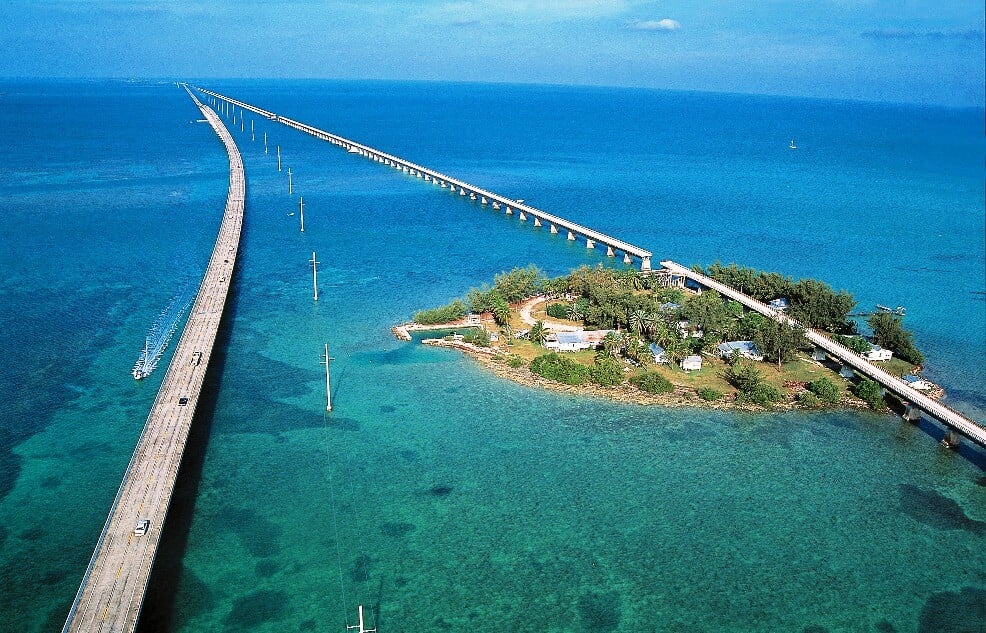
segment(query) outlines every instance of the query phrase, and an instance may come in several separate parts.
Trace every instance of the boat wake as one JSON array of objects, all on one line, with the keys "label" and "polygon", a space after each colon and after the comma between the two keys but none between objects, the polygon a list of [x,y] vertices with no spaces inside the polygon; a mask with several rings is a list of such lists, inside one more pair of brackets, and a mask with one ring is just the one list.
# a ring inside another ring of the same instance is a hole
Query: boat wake
[{"label": "boat wake", "polygon": [[156,367],[181,321],[184,314],[194,299],[193,287],[189,284],[180,290],[171,300],[168,305],[159,315],[148,332],[145,340],[145,344],[132,371],[133,379],[140,380],[150,375]]}]

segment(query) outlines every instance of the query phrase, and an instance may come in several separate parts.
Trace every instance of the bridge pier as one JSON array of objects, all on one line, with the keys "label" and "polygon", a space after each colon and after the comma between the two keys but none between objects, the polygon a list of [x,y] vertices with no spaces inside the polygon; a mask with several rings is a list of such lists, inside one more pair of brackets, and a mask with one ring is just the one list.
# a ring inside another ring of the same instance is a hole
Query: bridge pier
[{"label": "bridge pier", "polygon": [[553,234],[558,234],[558,230],[555,224],[551,223],[553,224],[550,224],[550,233]]},{"label": "bridge pier", "polygon": [[633,264],[632,263],[632,259],[629,253],[624,253],[623,263],[627,265]]},{"label": "bridge pier", "polygon": [[506,209],[505,214],[508,215],[513,215],[513,211],[511,207],[507,206]]},{"label": "bridge pier", "polygon": [[607,246],[607,257],[615,257],[615,253],[612,247],[613,246]]},{"label": "bridge pier", "polygon": [[826,361],[827,355],[824,349],[816,346],[813,350],[812,355],[813,360],[820,361]]},{"label": "bridge pier", "polygon": [[459,190],[459,195],[463,197],[466,196],[466,192],[464,188],[460,187]]},{"label": "bridge pier", "polygon": [[540,227],[543,225],[542,224],[539,218],[535,216],[534,221],[534,226],[536,227]]},{"label": "bridge pier", "polygon": [[495,210],[499,210],[501,207],[500,203],[496,201],[494,201],[492,205],[492,208]]},{"label": "bridge pier", "polygon": [[839,375],[846,379],[850,379],[854,377],[855,373],[851,367],[847,365],[840,365]]},{"label": "bridge pier", "polygon": [[441,187],[443,188],[447,188],[448,186],[446,182],[442,181],[441,183]]},{"label": "bridge pier", "polygon": [[586,248],[589,249],[594,249],[595,245],[595,241],[587,238],[586,241]]},{"label": "bridge pier", "polygon": [[569,241],[575,241],[576,239],[576,235],[570,230],[568,230],[567,239]]},{"label": "bridge pier", "polygon": [[525,213],[522,210],[519,214],[519,220],[522,221],[526,221],[527,217]]},{"label": "bridge pier", "polygon": [[902,418],[907,421],[912,422],[916,422],[920,420],[922,413],[920,409],[911,403],[905,403],[905,409]]},{"label": "bridge pier", "polygon": [[487,197],[483,196],[481,198],[481,204],[483,205],[487,205],[488,203]]},{"label": "bridge pier", "polygon": [[945,436],[941,441],[941,445],[945,448],[955,450],[959,448],[961,444],[962,438],[961,434],[954,430],[948,429]]},{"label": "bridge pier", "polygon": [[473,201],[477,200],[477,197],[475,193],[474,192],[470,192],[469,196],[470,200],[474,200]]},{"label": "bridge pier", "polygon": [[651,271],[651,258],[649,255],[642,258],[641,265],[641,271]]}]

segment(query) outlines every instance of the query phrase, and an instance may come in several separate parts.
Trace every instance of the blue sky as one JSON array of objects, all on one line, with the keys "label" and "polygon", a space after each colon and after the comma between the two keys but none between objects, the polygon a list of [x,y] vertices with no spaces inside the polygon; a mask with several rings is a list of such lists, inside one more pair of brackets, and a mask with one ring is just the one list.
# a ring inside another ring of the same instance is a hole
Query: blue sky
[{"label": "blue sky", "polygon": [[984,104],[984,13],[982,0],[736,0],[732,1],[534,0],[387,0],[383,1],[285,0],[59,0],[40,1],[6,0],[0,8],[0,77],[138,77],[189,78],[230,77],[345,78],[476,81],[603,85],[812,96],[966,106]]}]

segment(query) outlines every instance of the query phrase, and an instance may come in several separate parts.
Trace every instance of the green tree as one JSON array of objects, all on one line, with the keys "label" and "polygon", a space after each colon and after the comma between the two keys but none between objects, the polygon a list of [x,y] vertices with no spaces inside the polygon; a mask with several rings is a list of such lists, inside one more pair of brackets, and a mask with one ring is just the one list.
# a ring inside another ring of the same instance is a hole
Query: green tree
[{"label": "green tree", "polygon": [[639,336],[646,330],[649,317],[648,312],[643,309],[637,309],[632,312],[629,317],[629,329],[635,334]]},{"label": "green tree", "polygon": [[879,312],[871,314],[867,321],[874,333],[873,339],[876,344],[891,350],[900,358],[915,365],[922,365],[925,360],[924,355],[914,346],[912,333],[903,328],[901,316],[885,312]]},{"label": "green tree", "polygon": [[497,274],[494,278],[494,289],[498,291],[508,303],[517,302],[540,293],[547,284],[547,278],[535,265],[531,264],[523,268],[515,268],[510,271]]},{"label": "green tree", "polygon": [[793,360],[798,350],[804,348],[807,344],[804,329],[796,324],[782,323],[773,319],[765,319],[760,328],[754,333],[753,342],[768,361],[776,363],[779,369],[782,364]]},{"label": "green tree", "polygon": [[741,391],[748,392],[754,389],[763,382],[763,374],[749,362],[739,362],[734,365],[727,367],[723,374],[725,380]]},{"label": "green tree", "polygon": [[883,398],[882,387],[876,382],[867,378],[863,378],[852,387],[852,392],[858,397],[866,402],[872,409],[879,410],[883,410],[886,406]]},{"label": "green tree", "polygon": [[651,362],[652,356],[646,343],[640,337],[630,334],[623,335],[623,353],[626,358],[640,365],[645,365]]},{"label": "green tree", "polygon": [[623,345],[622,336],[615,332],[608,332],[603,338],[601,342],[599,351],[597,353],[597,358],[618,358],[621,352]]},{"label": "green tree", "polygon": [[838,404],[841,398],[841,391],[837,385],[831,380],[824,376],[807,384],[807,390],[812,393],[823,403],[827,405],[834,405]]},{"label": "green tree", "polygon": [[576,321],[584,321],[589,302],[584,299],[580,299],[569,306],[566,316],[569,320]]},{"label": "green tree", "polygon": [[857,354],[862,354],[870,349],[870,345],[862,336],[854,335],[850,336],[842,335],[834,335],[833,339]]},{"label": "green tree", "polygon": [[720,343],[729,329],[732,319],[719,293],[713,290],[704,291],[701,295],[691,297],[685,304],[682,311],[683,316],[693,324],[701,328],[708,338],[708,342],[714,345]]},{"label": "green tree", "polygon": [[532,372],[543,377],[566,384],[578,386],[584,384],[589,380],[590,374],[589,367],[563,357],[554,352],[535,357],[531,362],[530,367]]},{"label": "green tree", "polygon": [[465,307],[460,300],[455,300],[444,306],[438,308],[423,310],[416,312],[413,318],[414,322],[419,324],[426,325],[446,323],[458,320],[465,316]]},{"label": "green tree", "polygon": [[591,381],[602,386],[610,387],[618,385],[623,382],[624,376],[621,364],[615,359],[608,357],[596,359],[594,364],[590,369],[590,377]]},{"label": "green tree", "polygon": [[564,303],[556,302],[548,305],[546,309],[546,314],[551,317],[561,319],[567,318],[570,308],[570,304]]},{"label": "green tree", "polygon": [[530,329],[528,335],[529,340],[536,345],[543,346],[545,342],[548,332],[543,320],[538,320]]},{"label": "green tree", "polygon": [[648,372],[632,377],[630,380],[631,384],[643,391],[654,394],[659,394],[668,393],[674,390],[674,385],[659,373],[653,372]]},{"label": "green tree", "polygon": [[511,318],[512,312],[506,299],[499,291],[494,289],[490,294],[489,299],[489,307],[495,321],[499,325],[503,325],[509,323]]}]

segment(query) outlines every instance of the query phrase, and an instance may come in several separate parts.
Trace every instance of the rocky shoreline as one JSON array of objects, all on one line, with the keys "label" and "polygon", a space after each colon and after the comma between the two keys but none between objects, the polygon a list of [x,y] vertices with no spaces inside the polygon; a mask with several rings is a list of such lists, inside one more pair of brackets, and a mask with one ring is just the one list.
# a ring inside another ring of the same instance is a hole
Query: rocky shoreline
[{"label": "rocky shoreline", "polygon": [[[804,410],[797,406],[793,394],[782,402],[775,403],[769,410],[753,404],[736,402],[734,393],[718,400],[709,401],[701,399],[692,388],[675,385],[674,391],[663,394],[651,394],[626,383],[613,387],[605,387],[593,384],[574,386],[547,379],[532,372],[526,365],[511,367],[503,359],[502,352],[494,348],[483,348],[458,340],[436,339],[423,339],[421,343],[438,347],[458,349],[473,358],[496,375],[525,386],[581,396],[589,396],[608,399],[623,403],[635,404],[644,406],[689,407],[717,410],[731,410],[749,412]],[[855,398],[848,397],[843,399],[841,406],[848,409],[869,409],[865,402]]]}]

